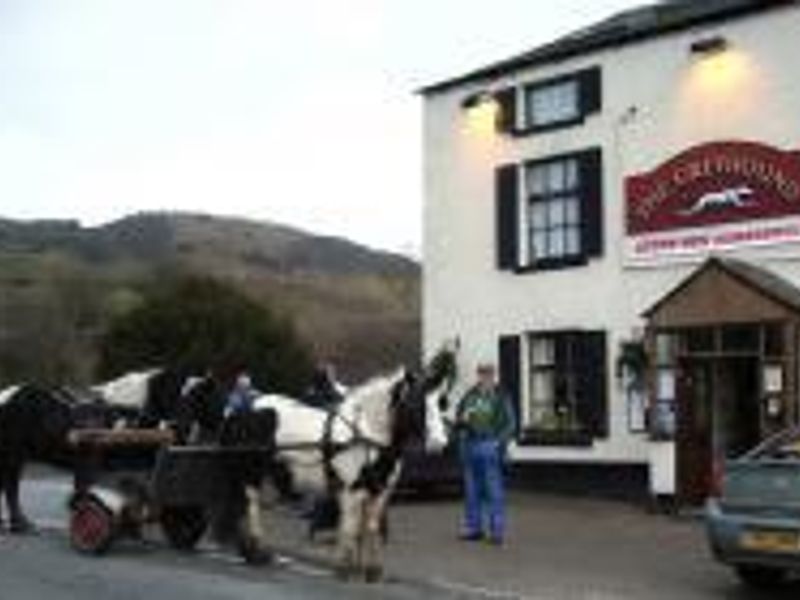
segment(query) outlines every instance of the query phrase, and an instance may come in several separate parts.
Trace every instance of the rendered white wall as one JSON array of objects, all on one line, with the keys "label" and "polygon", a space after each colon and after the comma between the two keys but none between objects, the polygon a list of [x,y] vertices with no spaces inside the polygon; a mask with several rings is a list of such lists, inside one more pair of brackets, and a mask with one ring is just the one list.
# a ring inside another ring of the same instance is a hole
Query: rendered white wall
[{"label": "rendered white wall", "polygon": [[[526,447],[513,451],[517,459],[651,463],[653,450],[645,435],[628,433],[625,401],[613,373],[619,343],[644,325],[639,315],[687,275],[702,259],[647,268],[626,268],[621,252],[624,228],[623,177],[650,170],[684,150],[703,142],[733,139],[760,141],[784,149],[800,149],[800,81],[790,61],[797,52],[797,34],[800,30],[800,8],[790,7],[750,17],[699,28],[516,73],[491,82],[465,85],[425,97],[424,124],[424,252],[423,319],[425,351],[430,352],[446,337],[460,335],[463,343],[462,368],[469,375],[478,360],[496,357],[498,335],[574,327],[607,330],[609,338],[610,437],[591,448]],[[600,145],[603,150],[605,255],[585,266],[518,276],[495,269],[494,170],[496,166]],[[603,109],[580,126],[519,138],[469,131],[461,101],[478,90],[544,79],[595,65],[602,66]],[[689,47],[693,40],[716,33],[728,38],[736,65],[725,79],[710,84],[697,57],[690,56]],[[792,246],[742,250],[730,255],[768,264],[768,268],[800,285],[800,247]]]}]

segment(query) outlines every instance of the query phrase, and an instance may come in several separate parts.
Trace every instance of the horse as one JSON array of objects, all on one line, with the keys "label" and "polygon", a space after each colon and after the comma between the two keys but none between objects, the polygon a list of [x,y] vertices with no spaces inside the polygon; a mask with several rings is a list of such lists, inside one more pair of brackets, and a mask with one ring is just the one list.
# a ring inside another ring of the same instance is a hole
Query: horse
[{"label": "horse", "polygon": [[13,533],[26,533],[34,527],[24,513],[19,500],[19,487],[26,463],[33,460],[50,463],[62,467],[71,467],[73,453],[68,441],[69,431],[74,428],[106,425],[105,414],[101,407],[94,403],[84,403],[64,389],[26,384],[19,384],[0,390],[0,524],[2,524],[2,498],[4,494],[9,516],[9,530]]},{"label": "horse", "polygon": [[[343,401],[328,411],[308,406],[295,399],[279,395],[265,395],[255,400],[254,414],[269,411],[275,420],[274,446],[275,454],[274,466],[281,466],[287,475],[274,482],[279,486],[282,479],[285,494],[335,495],[338,504],[339,520],[337,540],[338,573],[344,578],[359,574],[369,581],[379,580],[382,574],[380,532],[388,502],[400,476],[404,448],[414,436],[422,436],[429,451],[440,451],[448,442],[444,415],[448,407],[447,395],[455,382],[457,344],[447,344],[420,374],[402,367],[388,375],[378,376],[350,390]],[[266,547],[259,509],[261,500],[258,487],[250,482],[245,487],[246,506],[244,526],[253,545]]]},{"label": "horse", "polygon": [[180,404],[181,400],[194,385],[198,384],[201,378],[194,376],[185,369],[168,367],[162,367],[130,372],[111,380],[91,387],[90,392],[100,397],[114,412],[119,418],[119,424],[140,427],[154,427],[175,421],[181,409]]}]

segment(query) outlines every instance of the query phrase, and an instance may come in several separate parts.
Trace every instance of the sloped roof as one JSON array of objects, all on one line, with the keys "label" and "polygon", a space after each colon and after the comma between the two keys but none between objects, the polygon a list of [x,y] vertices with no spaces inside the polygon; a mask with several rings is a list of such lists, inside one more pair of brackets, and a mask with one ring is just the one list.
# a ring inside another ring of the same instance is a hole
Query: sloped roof
[{"label": "sloped roof", "polygon": [[463,83],[497,77],[514,70],[538,64],[554,62],[606,48],[625,44],[710,22],[726,20],[747,15],[756,12],[796,3],[798,0],[667,0],[618,13],[604,20],[523,53],[483,67],[471,72],[424,87],[419,92],[426,94],[440,92]]},{"label": "sloped roof", "polygon": [[711,268],[718,268],[740,282],[766,297],[800,314],[800,289],[791,282],[762,267],[737,259],[712,257],[707,260],[687,277],[642,314],[645,317],[649,317],[683,290],[691,283]]}]

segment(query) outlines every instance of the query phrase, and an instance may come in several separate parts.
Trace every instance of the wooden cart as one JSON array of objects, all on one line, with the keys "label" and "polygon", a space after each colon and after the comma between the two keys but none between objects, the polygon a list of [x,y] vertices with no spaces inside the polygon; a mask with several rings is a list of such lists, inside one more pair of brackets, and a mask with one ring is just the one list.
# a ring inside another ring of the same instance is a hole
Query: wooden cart
[{"label": "wooden cart", "polygon": [[[216,446],[174,446],[172,432],[168,430],[142,429],[118,430],[97,429],[72,431],[69,440],[76,450],[77,462],[73,494],[70,503],[70,520],[69,529],[71,544],[79,552],[90,554],[104,554],[118,538],[141,538],[143,525],[159,524],[165,538],[175,549],[188,550],[193,549],[203,536],[215,515],[230,499],[230,486],[236,484],[237,462],[255,453],[270,453],[266,448],[224,448]],[[250,544],[237,540],[236,545],[247,562],[255,562],[263,558]]]}]

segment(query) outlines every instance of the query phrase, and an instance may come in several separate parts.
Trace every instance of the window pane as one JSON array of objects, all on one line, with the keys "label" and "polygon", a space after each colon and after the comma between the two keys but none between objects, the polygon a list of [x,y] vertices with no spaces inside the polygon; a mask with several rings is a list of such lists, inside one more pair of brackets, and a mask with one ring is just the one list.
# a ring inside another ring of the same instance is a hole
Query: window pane
[{"label": "window pane", "polygon": [[531,256],[535,258],[541,258],[547,256],[546,235],[546,230],[537,230],[532,232],[531,247]]},{"label": "window pane", "polygon": [[541,202],[536,202],[531,204],[531,227],[535,229],[541,229],[547,227],[547,203]]},{"label": "window pane", "polygon": [[548,366],[554,364],[554,343],[552,338],[546,337],[531,337],[531,361],[534,366]]},{"label": "window pane", "polygon": [[534,371],[532,375],[532,382],[531,397],[535,402],[552,401],[554,396],[553,389],[553,373],[549,370],[542,371]]},{"label": "window pane", "polygon": [[579,115],[578,104],[578,87],[576,79],[549,86],[530,90],[527,96],[529,121],[533,125],[544,125],[572,119]]},{"label": "window pane", "polygon": [[545,430],[557,428],[557,423],[552,405],[534,404],[531,408],[531,418],[530,427],[534,429]]},{"label": "window pane", "polygon": [[656,337],[656,360],[659,365],[668,365],[674,363],[677,355],[677,335],[666,333],[659,333]]},{"label": "window pane", "polygon": [[573,190],[577,188],[579,183],[578,176],[578,160],[573,158],[565,161],[565,190]]},{"label": "window pane", "polygon": [[764,351],[767,356],[781,356],[783,353],[784,329],[781,324],[773,323],[764,325]]},{"label": "window pane", "polygon": [[565,237],[563,229],[548,230],[548,255],[558,257],[565,255]]},{"label": "window pane", "polygon": [[714,338],[714,329],[710,328],[690,328],[685,331],[685,337],[686,349],[690,352],[711,352],[715,349]]},{"label": "window pane", "polygon": [[527,181],[526,185],[529,194],[534,195],[541,195],[545,193],[546,189],[546,182],[547,170],[545,166],[541,165],[536,165],[538,166],[529,167],[527,171]]},{"label": "window pane", "polygon": [[559,161],[548,164],[548,191],[553,192],[563,191],[565,183],[565,166],[563,162]]},{"label": "window pane", "polygon": [[571,255],[575,255],[580,254],[581,250],[580,237],[580,230],[575,227],[571,227],[566,230],[566,254]]},{"label": "window pane", "polygon": [[560,199],[555,199],[548,202],[549,208],[548,212],[549,214],[549,227],[559,227],[563,225],[565,221],[565,202]]},{"label": "window pane", "polygon": [[577,225],[580,223],[579,200],[577,197],[564,198],[565,206],[565,222],[568,224]]},{"label": "window pane", "polygon": [[722,349],[728,351],[739,351],[758,352],[759,348],[759,327],[756,325],[732,325],[723,327],[722,332]]}]

